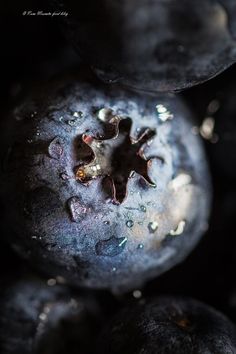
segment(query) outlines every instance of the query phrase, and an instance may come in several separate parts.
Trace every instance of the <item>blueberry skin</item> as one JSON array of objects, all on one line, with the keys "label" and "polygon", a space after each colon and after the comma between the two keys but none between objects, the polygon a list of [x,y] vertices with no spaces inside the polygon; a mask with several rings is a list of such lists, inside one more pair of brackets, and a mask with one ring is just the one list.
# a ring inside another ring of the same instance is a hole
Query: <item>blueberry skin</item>
[{"label": "blueberry skin", "polygon": [[[122,310],[111,322],[103,332],[96,347],[103,348],[103,354],[116,354],[120,353],[129,354],[191,354],[205,354],[209,353],[226,354],[236,353],[236,328],[232,322],[222,314],[209,306],[190,298],[181,298],[167,296],[145,301],[139,303]],[[98,349],[97,353],[101,353]]]},{"label": "blueberry skin", "polygon": [[[95,82],[73,77],[53,81],[44,85],[15,108],[8,120],[10,128],[4,130],[6,147],[2,149],[4,156],[4,172],[2,178],[2,194],[5,210],[5,238],[21,256],[30,260],[34,267],[42,270],[51,276],[59,275],[65,277],[70,284],[92,288],[106,288],[116,292],[126,291],[136,287],[166,271],[184,259],[196,245],[205,230],[209,214],[211,189],[205,155],[199,138],[191,133],[191,116],[178,98],[168,95],[159,97],[131,92],[100,85]],[[122,184],[123,199],[115,200],[111,186],[103,176],[92,178],[87,185],[76,179],[77,167],[91,159],[91,149],[80,141],[83,133],[87,136],[99,137],[107,148],[103,171],[104,176],[110,167],[118,182],[130,171],[126,186]],[[153,135],[142,146],[145,159],[139,159],[136,166],[137,153],[134,149],[139,135]],[[133,144],[127,142],[121,143],[117,150],[112,148],[126,128],[131,130]],[[138,173],[131,171],[137,167],[138,172],[146,173],[146,179]],[[116,119],[120,119],[120,125],[116,125]],[[145,172],[144,165],[148,166]]]},{"label": "blueberry skin", "polygon": [[63,18],[65,34],[77,50],[80,56],[94,71],[99,78],[105,82],[114,83],[118,82],[133,88],[150,91],[174,91],[190,87],[210,79],[224,70],[236,61],[236,23],[234,14],[236,9],[235,0],[206,0],[192,1],[191,7],[188,0],[177,1],[173,0],[164,1],[132,0],[128,2],[124,0],[93,0],[82,2],[71,0],[52,0],[54,10],[55,7],[68,12],[68,16]]},{"label": "blueberry skin", "polygon": [[[91,347],[91,339],[94,334],[94,325],[97,325],[98,318],[100,311],[96,302],[91,296],[79,296],[64,286],[55,284],[47,285],[46,281],[30,276],[26,276],[7,287],[1,288],[0,297],[0,346],[1,354],[52,354],[79,353],[90,353]],[[53,281],[57,280],[49,278],[48,282]]]}]

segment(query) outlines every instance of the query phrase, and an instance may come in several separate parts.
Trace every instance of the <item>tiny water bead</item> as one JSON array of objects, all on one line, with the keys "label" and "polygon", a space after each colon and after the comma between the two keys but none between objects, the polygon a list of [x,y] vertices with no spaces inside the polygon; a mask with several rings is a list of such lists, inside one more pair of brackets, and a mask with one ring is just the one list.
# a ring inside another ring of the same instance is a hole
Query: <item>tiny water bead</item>
[{"label": "tiny water bead", "polygon": [[142,212],[146,212],[146,208],[143,204],[142,206],[141,204],[140,209]]},{"label": "tiny water bead", "polygon": [[126,223],[126,225],[128,228],[132,228],[134,224],[134,223],[132,220],[128,220]]},{"label": "tiny water bead", "polygon": [[144,245],[142,244],[140,244],[136,247],[139,249],[143,249],[144,247]]}]

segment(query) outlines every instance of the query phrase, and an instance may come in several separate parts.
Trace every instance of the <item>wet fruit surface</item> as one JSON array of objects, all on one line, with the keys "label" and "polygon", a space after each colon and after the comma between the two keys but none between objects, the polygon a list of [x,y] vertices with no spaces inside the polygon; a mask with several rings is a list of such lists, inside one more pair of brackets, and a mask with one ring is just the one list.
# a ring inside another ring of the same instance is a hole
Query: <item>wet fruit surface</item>
[{"label": "wet fruit surface", "polygon": [[190,8],[188,0],[183,0],[179,2],[175,0],[162,1],[134,0],[127,1],[93,0],[79,3],[73,0],[57,1],[51,1],[55,7],[67,10],[69,15],[64,21],[66,36],[73,43],[79,54],[92,68],[98,77],[105,82],[112,83],[121,83],[134,88],[151,91],[169,91],[178,90],[189,87],[207,80],[224,70],[236,60],[235,0],[208,0],[192,1]]},{"label": "wet fruit surface", "polygon": [[128,290],[167,270],[187,256],[206,229],[209,211],[210,189],[208,172],[200,140],[191,133],[191,117],[180,101],[172,96],[160,97],[149,96],[104,87],[78,79],[55,81],[29,97],[13,111],[6,141],[6,153],[4,157],[4,173],[3,180],[6,218],[10,233],[7,239],[20,254],[34,262],[34,266],[42,269],[50,274],[63,275],[73,284],[98,288],[109,288],[115,291]]},{"label": "wet fruit surface", "polygon": [[236,352],[236,327],[224,315],[210,307],[199,302],[188,298],[162,297],[154,299],[141,301],[135,305],[127,307],[120,312],[109,324],[104,331],[97,348],[99,348],[97,354],[102,347],[104,354],[116,354],[120,353],[129,354],[154,354],[158,353],[163,354],[192,354],[215,353],[221,354],[232,353]]}]

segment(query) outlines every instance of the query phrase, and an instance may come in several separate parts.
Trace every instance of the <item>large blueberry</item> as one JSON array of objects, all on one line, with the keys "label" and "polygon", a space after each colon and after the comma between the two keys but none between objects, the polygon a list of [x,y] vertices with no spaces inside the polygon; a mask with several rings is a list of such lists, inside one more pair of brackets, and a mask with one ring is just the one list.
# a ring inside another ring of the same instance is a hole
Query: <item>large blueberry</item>
[{"label": "large blueberry", "polygon": [[118,82],[134,88],[156,91],[168,91],[178,90],[189,87],[207,80],[224,70],[236,61],[236,25],[235,16],[236,6],[234,0],[204,0],[192,1],[190,5],[188,0],[177,1],[173,0],[151,0],[90,0],[86,1],[64,0],[51,0],[54,8],[68,11],[68,17],[63,17],[67,36],[84,60],[104,82]]},{"label": "large blueberry", "polygon": [[209,211],[210,188],[208,171],[200,139],[191,133],[191,117],[179,99],[172,96],[154,96],[128,92],[73,77],[64,80],[54,81],[28,96],[11,114],[8,134],[4,131],[6,145],[3,164],[2,191],[5,209],[5,237],[21,255],[29,259],[34,265],[52,275],[62,275],[73,284],[94,288],[109,288],[115,291],[133,288],[169,269],[185,258],[194,247],[206,228]]},{"label": "large blueberry", "polygon": [[209,353],[226,354],[236,353],[236,327],[223,314],[204,304],[190,298],[161,297],[127,307],[120,312],[107,327],[104,331],[97,346],[98,350],[97,353],[101,353],[101,348],[103,354],[181,354],[205,354]]}]

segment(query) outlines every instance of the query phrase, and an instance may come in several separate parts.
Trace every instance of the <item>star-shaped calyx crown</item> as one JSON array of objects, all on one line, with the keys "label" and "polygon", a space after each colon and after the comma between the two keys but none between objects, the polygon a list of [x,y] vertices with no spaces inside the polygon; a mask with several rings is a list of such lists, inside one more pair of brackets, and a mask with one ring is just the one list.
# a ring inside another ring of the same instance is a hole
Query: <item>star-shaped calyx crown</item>
[{"label": "star-shaped calyx crown", "polygon": [[[112,198],[114,203],[118,204],[122,203],[128,194],[127,187],[127,182],[135,173],[139,174],[143,181],[149,186],[155,187],[155,183],[151,179],[148,174],[148,170],[153,160],[145,158],[144,150],[151,140],[155,135],[155,131],[148,128],[143,129],[136,139],[130,136],[132,121],[130,118],[123,118],[113,114],[112,110],[100,113],[109,116],[104,124],[110,125],[108,130],[112,132],[109,137],[98,138],[88,134],[82,134],[82,144],[80,157],[81,163],[75,168],[75,177],[81,184],[88,185],[93,180],[99,177],[109,178],[112,188]],[[86,154],[83,152],[86,150]]]}]

